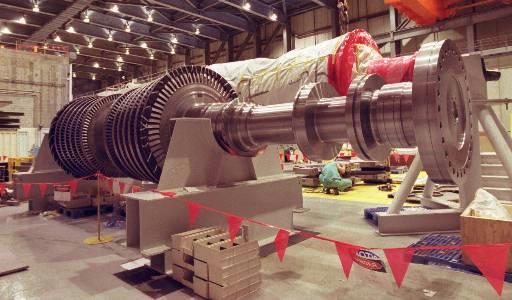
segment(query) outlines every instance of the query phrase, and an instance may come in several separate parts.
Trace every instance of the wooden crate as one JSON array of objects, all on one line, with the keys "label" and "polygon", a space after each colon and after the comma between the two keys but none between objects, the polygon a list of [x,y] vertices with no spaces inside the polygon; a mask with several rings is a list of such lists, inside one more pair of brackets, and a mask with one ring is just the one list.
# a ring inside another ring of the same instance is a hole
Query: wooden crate
[{"label": "wooden crate", "polygon": [[[471,209],[467,208],[461,216],[461,236],[463,245],[478,244],[507,243],[512,242],[512,221],[496,220],[487,218],[471,216]],[[512,272],[512,249],[510,251],[506,268],[506,272]],[[463,255],[464,262],[471,265],[474,265],[468,257],[464,253]],[[512,205],[505,205],[508,211],[512,214]]]}]

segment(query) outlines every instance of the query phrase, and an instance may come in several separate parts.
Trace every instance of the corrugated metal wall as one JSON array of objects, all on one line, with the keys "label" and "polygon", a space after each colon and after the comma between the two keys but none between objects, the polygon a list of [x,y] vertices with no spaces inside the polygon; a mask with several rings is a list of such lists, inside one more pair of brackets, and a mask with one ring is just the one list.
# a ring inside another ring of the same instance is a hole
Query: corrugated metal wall
[{"label": "corrugated metal wall", "polygon": [[0,156],[18,157],[22,157],[31,156],[31,150],[40,146],[42,140],[40,132],[37,128],[21,128],[17,130],[0,130]]}]

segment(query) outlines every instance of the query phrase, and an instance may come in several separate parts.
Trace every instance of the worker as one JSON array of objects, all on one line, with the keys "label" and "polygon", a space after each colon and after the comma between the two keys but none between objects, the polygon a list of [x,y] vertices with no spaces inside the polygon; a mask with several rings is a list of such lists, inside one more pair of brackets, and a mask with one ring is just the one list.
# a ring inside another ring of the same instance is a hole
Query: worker
[{"label": "worker", "polygon": [[323,186],[323,192],[329,194],[332,189],[337,196],[341,190],[341,192],[348,190],[352,185],[352,181],[349,174],[346,169],[345,165],[333,161],[325,165],[319,177],[320,181]]}]

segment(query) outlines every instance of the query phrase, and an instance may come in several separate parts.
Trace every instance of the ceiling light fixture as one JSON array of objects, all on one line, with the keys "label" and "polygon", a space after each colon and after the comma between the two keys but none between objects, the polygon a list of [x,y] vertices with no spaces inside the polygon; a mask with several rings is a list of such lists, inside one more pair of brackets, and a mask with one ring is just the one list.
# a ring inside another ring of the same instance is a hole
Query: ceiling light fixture
[{"label": "ceiling light fixture", "polygon": [[144,10],[147,16],[147,21],[149,22],[153,22],[153,16],[154,10],[146,8],[144,8]]},{"label": "ceiling light fixture", "polygon": [[95,62],[93,65],[94,68],[99,68],[100,66],[98,62]]},{"label": "ceiling light fixture", "polygon": [[21,17],[14,22],[16,22],[21,24],[25,24],[27,23],[26,20],[25,16],[23,16]]},{"label": "ceiling light fixture", "polygon": [[141,48],[147,49],[148,47],[147,43],[145,42],[141,42],[140,44]]},{"label": "ceiling light fixture", "polygon": [[120,73],[122,71],[122,67],[120,66],[119,65],[117,69]]},{"label": "ceiling light fixture", "polygon": [[112,5],[110,9],[112,12],[116,12],[117,13],[119,12],[119,8],[118,5]]},{"label": "ceiling light fixture", "polygon": [[126,48],[125,50],[125,54],[128,55],[130,54],[130,52],[129,48]]},{"label": "ceiling light fixture", "polygon": [[200,30],[199,27],[196,27],[195,34],[198,35],[200,34]]},{"label": "ceiling light fixture", "polygon": [[171,34],[171,38],[170,39],[171,43],[175,44],[178,43],[178,40],[175,34]]},{"label": "ceiling light fixture", "polygon": [[110,31],[108,33],[108,41],[113,41],[113,33],[114,32]]},{"label": "ceiling light fixture", "polygon": [[127,21],[126,20],[125,27],[125,32],[131,32],[131,30],[130,23]]},{"label": "ceiling light fixture", "polygon": [[4,26],[0,31],[2,34],[10,34],[12,33],[8,27]]},{"label": "ceiling light fixture", "polygon": [[278,17],[276,13],[274,12],[272,12],[269,17],[271,21],[275,21],[273,22],[277,21]]},{"label": "ceiling light fixture", "polygon": [[90,11],[88,10],[86,10],[83,15],[83,21],[86,23],[90,23],[90,19],[89,14],[90,16]]},{"label": "ceiling light fixture", "polygon": [[33,6],[32,11],[37,12],[41,11],[40,10],[39,6],[39,2],[36,0],[33,1]]},{"label": "ceiling light fixture", "polygon": [[93,48],[93,43],[94,42],[90,41],[88,43],[88,48]]},{"label": "ceiling light fixture", "polygon": [[75,72],[73,72],[72,75],[73,78],[76,78],[77,77],[77,73]]},{"label": "ceiling light fixture", "polygon": [[67,32],[72,33],[76,33],[76,32],[73,26],[69,26],[66,30]]},{"label": "ceiling light fixture", "polygon": [[92,80],[96,80],[96,74],[92,74],[92,77],[91,75]]},{"label": "ceiling light fixture", "polygon": [[175,54],[176,53],[175,48],[176,47],[171,47],[171,54]]},{"label": "ceiling light fixture", "polygon": [[121,57],[123,56],[118,56],[117,58],[117,62],[122,62],[125,60]]},{"label": "ceiling light fixture", "polygon": [[57,42],[62,42],[62,41],[59,35],[56,34],[54,37],[54,41]]},{"label": "ceiling light fixture", "polygon": [[243,9],[247,11],[249,11],[251,8],[251,3],[248,1],[246,1],[243,5]]},{"label": "ceiling light fixture", "polygon": [[80,54],[80,49],[78,48],[76,48],[76,53],[77,55]]}]

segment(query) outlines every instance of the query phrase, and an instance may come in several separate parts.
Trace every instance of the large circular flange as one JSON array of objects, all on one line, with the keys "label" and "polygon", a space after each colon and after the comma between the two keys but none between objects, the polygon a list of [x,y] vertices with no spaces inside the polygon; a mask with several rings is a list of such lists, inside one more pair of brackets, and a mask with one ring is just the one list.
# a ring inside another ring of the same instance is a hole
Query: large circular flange
[{"label": "large circular flange", "polygon": [[381,144],[376,140],[372,130],[371,111],[371,105],[374,92],[382,87],[385,83],[381,76],[374,74],[357,77],[350,86],[347,97],[345,122],[350,143],[359,157],[369,160],[376,160],[381,161],[387,159],[391,148],[385,144]]},{"label": "large circular flange", "polygon": [[462,184],[466,179],[471,162],[471,157],[473,149],[472,125],[472,115],[471,102],[466,72],[461,56],[454,43],[449,40],[424,44],[417,54],[414,71],[413,90],[413,101],[415,125],[414,129],[419,152],[423,165],[431,180],[437,183],[451,183]]},{"label": "large circular flange", "polygon": [[292,124],[295,138],[300,150],[312,160],[320,160],[331,159],[337,156],[340,150],[342,145],[337,143],[326,143],[321,140],[316,130],[316,110],[315,112],[316,104],[323,98],[331,98],[340,96],[338,93],[330,84],[323,82],[318,83],[311,83],[304,85],[298,93],[294,104],[292,116]]}]

